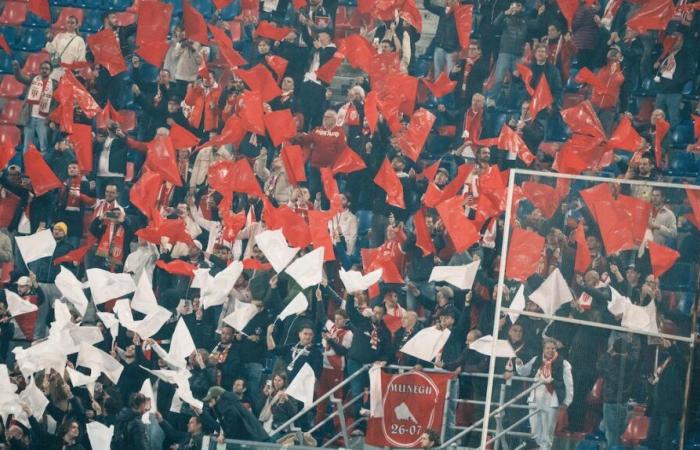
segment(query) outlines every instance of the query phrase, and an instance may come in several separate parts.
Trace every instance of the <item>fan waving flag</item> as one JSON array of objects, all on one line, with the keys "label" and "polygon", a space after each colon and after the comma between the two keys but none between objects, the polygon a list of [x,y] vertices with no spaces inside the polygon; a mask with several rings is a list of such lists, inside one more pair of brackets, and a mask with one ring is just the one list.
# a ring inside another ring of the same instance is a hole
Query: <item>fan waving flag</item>
[{"label": "fan waving flag", "polygon": [[655,124],[656,128],[655,138],[654,143],[654,150],[656,166],[657,168],[661,167],[663,156],[663,141],[665,137],[668,133],[670,128],[670,123],[663,119],[657,119]]},{"label": "fan waving flag", "polygon": [[386,203],[401,209],[405,208],[403,186],[392,166],[388,159],[385,158],[381,166],[373,181],[387,193]]},{"label": "fan waving flag", "polygon": [[507,257],[506,268],[506,278],[523,282],[534,273],[536,272],[544,249],[545,239],[536,232],[528,231],[521,228],[515,228],[511,234]]},{"label": "fan waving flag", "polygon": [[420,108],[413,113],[409,126],[397,137],[397,145],[405,155],[413,161],[417,162],[425,144],[431,129],[436,119],[435,115],[423,108]]},{"label": "fan waving flag", "polygon": [[435,80],[433,83],[426,78],[420,78],[423,82],[437,99],[448,94],[453,91],[456,85],[457,81],[451,81],[448,76],[446,72],[442,72]]},{"label": "fan waving flag", "polygon": [[586,272],[591,265],[592,259],[590,251],[587,244],[583,223],[580,221],[574,233],[574,240],[576,244],[575,269],[575,272],[582,274]]},{"label": "fan waving flag", "polygon": [[635,152],[640,149],[644,142],[643,138],[639,134],[634,128],[631,121],[628,116],[623,116],[617,126],[612,135],[608,141],[608,144],[611,148]]},{"label": "fan waving flag", "polygon": [[30,179],[33,191],[36,196],[40,196],[54,189],[61,188],[63,185],[60,180],[51,169],[44,159],[39,151],[32,145],[30,145],[24,156],[25,172]]},{"label": "fan waving flag", "polygon": [[148,145],[148,150],[145,164],[147,168],[160,174],[164,181],[168,181],[176,186],[182,186],[182,179],[178,167],[176,157],[176,151],[174,147],[170,136],[166,136],[158,135]]},{"label": "fan waving flag", "polygon": [[532,95],[530,106],[530,113],[532,118],[535,118],[539,112],[551,106],[554,100],[548,83],[546,77],[542,75]]},{"label": "fan waving flag", "polygon": [[127,70],[127,66],[121,51],[119,43],[114,32],[106,29],[87,37],[87,42],[93,54],[96,63],[102,65],[107,69],[111,76],[115,76]]},{"label": "fan waving flag", "polygon": [[640,33],[644,33],[650,30],[665,30],[668,24],[674,16],[676,8],[672,0],[649,0],[642,3],[641,7],[628,19],[627,24],[628,27]]},{"label": "fan waving flag", "polygon": [[456,196],[442,202],[437,207],[438,213],[457,252],[460,253],[465,251],[479,241],[479,233],[476,229],[471,221],[466,217],[464,209],[462,205],[464,201],[461,196]]},{"label": "fan waving flag", "polygon": [[647,245],[649,251],[652,268],[654,276],[658,278],[668,271],[675,263],[680,256],[679,252],[670,248],[656,243],[650,240]]}]

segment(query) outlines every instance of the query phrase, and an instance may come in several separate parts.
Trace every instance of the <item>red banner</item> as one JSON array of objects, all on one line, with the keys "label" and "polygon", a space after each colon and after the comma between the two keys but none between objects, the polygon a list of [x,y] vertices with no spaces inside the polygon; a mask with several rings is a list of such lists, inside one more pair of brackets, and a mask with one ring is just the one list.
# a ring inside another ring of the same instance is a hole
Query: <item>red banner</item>
[{"label": "red banner", "polygon": [[407,372],[400,374],[392,374],[382,370],[381,375],[381,407],[369,421],[366,439],[366,443],[373,446],[403,448],[418,448],[420,436],[428,430],[432,430],[440,434],[443,424],[445,402],[448,391],[448,381],[455,377],[452,373],[429,373],[414,371]]}]

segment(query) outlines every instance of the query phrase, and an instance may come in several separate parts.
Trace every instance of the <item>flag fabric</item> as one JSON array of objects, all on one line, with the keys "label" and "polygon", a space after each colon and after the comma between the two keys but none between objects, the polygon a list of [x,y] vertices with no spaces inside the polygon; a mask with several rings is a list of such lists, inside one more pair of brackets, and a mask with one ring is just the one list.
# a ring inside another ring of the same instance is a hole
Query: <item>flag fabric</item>
[{"label": "flag fabric", "polygon": [[397,145],[406,156],[413,161],[417,162],[432,128],[436,118],[431,112],[423,108],[420,108],[413,113],[409,126],[397,137]]},{"label": "flag fabric", "polygon": [[334,163],[332,169],[333,174],[346,174],[361,170],[367,167],[362,157],[349,147],[345,147],[341,153],[339,154]]},{"label": "flag fabric", "polygon": [[72,144],[81,173],[85,174],[90,173],[93,169],[93,146],[92,127],[86,124],[74,123],[72,127],[72,132],[68,138]]},{"label": "flag fabric", "polygon": [[414,216],[414,223],[416,239],[416,246],[422,250],[423,256],[436,253],[436,250],[430,232],[427,228],[425,221],[425,209],[419,209]]},{"label": "flag fabric", "polygon": [[640,7],[627,21],[627,26],[632,29],[642,34],[650,30],[665,30],[668,24],[671,20],[676,12],[676,8],[672,0],[649,0],[642,3]]},{"label": "flag fabric", "polygon": [[290,248],[284,235],[280,229],[268,230],[257,235],[255,240],[258,247],[272,265],[273,269],[278,273],[284,270],[294,258],[298,252],[300,248]]},{"label": "flag fabric", "polygon": [[670,123],[663,119],[657,119],[655,124],[656,130],[654,137],[654,150],[656,167],[658,168],[662,167],[663,149],[663,141],[670,129]]},{"label": "flag fabric", "polygon": [[608,145],[613,148],[623,150],[634,152],[640,149],[643,143],[643,139],[633,127],[631,121],[627,116],[623,116],[617,126],[612,135],[608,141]]},{"label": "flag fabric", "polygon": [[678,251],[652,241],[647,241],[647,247],[649,251],[652,270],[655,277],[659,278],[670,269],[671,269],[680,256]]},{"label": "flag fabric", "polygon": [[148,148],[145,165],[148,169],[159,174],[163,180],[171,183],[176,186],[182,186],[183,184],[177,162],[177,155],[170,136],[157,135],[152,141],[147,144]]},{"label": "flag fabric", "polygon": [[551,106],[554,100],[548,83],[546,77],[542,75],[532,95],[529,108],[531,117],[535,118],[541,110],[545,109]]},{"label": "flag fabric", "polygon": [[351,294],[367,290],[370,287],[378,283],[382,276],[382,269],[378,269],[364,275],[360,272],[356,271],[345,271],[342,267],[339,272],[339,276],[345,288],[346,293]]},{"label": "flag fabric", "polygon": [[28,264],[32,262],[43,258],[52,256],[56,247],[56,242],[50,229],[45,229],[28,236],[16,236],[15,241],[25,264]]},{"label": "flag fabric", "polygon": [[580,221],[574,233],[574,242],[576,243],[575,272],[581,274],[585,273],[592,263],[592,259],[590,251],[587,244],[583,223]]},{"label": "flag fabric", "polygon": [[295,123],[290,109],[284,109],[276,111],[271,111],[263,116],[264,125],[273,143],[276,147],[281,145],[285,141],[295,136],[297,132]]},{"label": "flag fabric", "polygon": [[61,189],[63,185],[60,180],[45,161],[42,155],[31,143],[24,155],[25,174],[31,179],[32,190],[37,197],[55,189]]},{"label": "flag fabric", "polygon": [[466,49],[469,45],[472,28],[473,5],[469,4],[464,4],[456,7],[454,13],[454,18],[456,26],[459,43],[461,48]]},{"label": "flag fabric", "polygon": [[386,200],[387,204],[403,209],[405,208],[403,186],[392,166],[388,159],[385,158],[373,181],[385,191],[387,195]]},{"label": "flag fabric", "polygon": [[131,203],[143,213],[146,217],[150,217],[156,204],[163,182],[161,175],[157,172],[145,170],[129,192],[129,198]]},{"label": "flag fabric", "polygon": [[177,124],[178,123],[173,123],[170,127],[170,136],[174,149],[188,149],[197,146],[199,143],[200,139],[188,130],[182,126]]},{"label": "flag fabric", "polygon": [[506,278],[519,281],[524,282],[536,271],[544,249],[545,239],[537,233],[519,228],[515,228],[511,234],[507,257],[506,268]]},{"label": "flag fabric", "polygon": [[309,306],[308,300],[307,299],[303,292],[299,292],[285,307],[278,315],[278,319],[282,321],[289,316],[299,314],[307,310]]},{"label": "flag fabric", "polygon": [[166,262],[162,260],[158,260],[156,263],[156,266],[162,269],[171,274],[179,276],[193,277],[197,266],[178,259],[170,262]]},{"label": "flag fabric", "polygon": [[430,81],[429,79],[425,78],[421,78],[421,79],[425,85],[432,93],[436,98],[442,97],[452,92],[456,85],[457,81],[451,81],[448,76],[446,72],[442,72],[434,81]]},{"label": "flag fabric", "polygon": [[521,188],[524,195],[532,205],[539,209],[543,216],[548,219],[551,219],[555,212],[559,209],[560,199],[554,187],[545,184],[531,181],[527,181],[522,184]]},{"label": "flag fabric", "polygon": [[569,287],[558,268],[555,269],[535,291],[529,295],[530,300],[537,304],[545,314],[552,315],[563,305],[573,300],[573,296]]},{"label": "flag fabric", "polygon": [[118,41],[113,31],[107,29],[93,34],[87,37],[86,41],[94,57],[96,63],[105,67],[111,76],[115,76],[127,70],[127,66]]},{"label": "flag fabric", "polygon": [[212,39],[217,46],[224,60],[229,66],[231,68],[246,65],[247,61],[233,48],[233,43],[224,30],[213,25],[208,25],[213,37]]},{"label": "flag fabric", "polygon": [[323,276],[324,247],[320,247],[300,257],[289,265],[284,271],[298,283],[303,290],[311,286],[320,284]]},{"label": "flag fabric", "polygon": [[207,23],[201,13],[195,8],[191,4],[188,0],[182,0],[182,6],[184,27],[188,39],[194,41],[198,42],[203,45],[207,45],[209,41],[208,40]]},{"label": "flag fabric", "polygon": [[52,22],[49,0],[29,0],[28,11],[36,15],[46,21],[50,23]]},{"label": "flag fabric", "polygon": [[438,213],[455,248],[456,252],[461,253],[465,251],[478,242],[480,237],[479,233],[474,226],[472,222],[466,217],[464,209],[462,205],[464,201],[461,196],[456,196],[449,199],[445,200],[437,206]]},{"label": "flag fabric", "polygon": [[598,138],[604,140],[606,136],[601,123],[593,108],[592,104],[588,101],[584,101],[575,106],[562,110],[561,115],[566,124],[571,128],[572,132]]},{"label": "flag fabric", "polygon": [[456,266],[434,266],[430,276],[429,281],[446,282],[461,290],[470,290],[474,282],[481,261],[478,260],[466,265]]}]

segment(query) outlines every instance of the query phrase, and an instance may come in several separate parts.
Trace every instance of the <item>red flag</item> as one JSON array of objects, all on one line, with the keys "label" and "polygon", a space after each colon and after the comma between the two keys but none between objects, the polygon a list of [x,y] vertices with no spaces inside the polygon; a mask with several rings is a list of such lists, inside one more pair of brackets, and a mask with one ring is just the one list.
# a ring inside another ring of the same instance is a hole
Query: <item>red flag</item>
[{"label": "red flag", "polygon": [[457,253],[462,253],[479,241],[480,236],[478,230],[476,230],[472,222],[466,217],[463,205],[464,199],[460,196],[455,196],[445,200],[436,207],[438,213],[453,244]]},{"label": "red flag", "polygon": [[469,164],[463,164],[458,167],[457,174],[453,180],[444,188],[441,201],[445,200],[452,197],[456,195],[463,189],[465,181],[473,169],[473,165]]},{"label": "red flag", "polygon": [[648,223],[652,208],[651,203],[635,197],[619,194],[614,204],[617,210],[626,216],[625,224],[631,229],[635,244],[639,245],[643,242]]},{"label": "red flag", "polygon": [[60,188],[64,186],[45,161],[41,154],[31,143],[24,155],[25,174],[30,178],[34,194],[38,197],[54,189]]},{"label": "red flag", "polygon": [[346,174],[365,169],[367,167],[363,159],[353,150],[346,146],[343,151],[337,157],[332,168],[333,174]]},{"label": "red flag", "polygon": [[145,170],[137,182],[132,187],[129,192],[129,198],[131,203],[143,213],[146,217],[150,217],[156,204],[157,199],[159,195],[163,181],[159,173],[149,170]]},{"label": "red flag", "polygon": [[458,5],[454,11],[454,18],[457,30],[458,37],[461,48],[466,49],[469,45],[472,26],[473,5]]},{"label": "red flag", "polygon": [[692,223],[700,230],[700,227],[697,226],[700,225],[700,190],[690,189],[686,188],[686,193],[688,202],[692,210],[692,214],[691,215],[694,219]]},{"label": "red flag", "polygon": [[399,208],[405,208],[403,188],[402,184],[391,165],[388,159],[385,158],[373,181],[387,193],[386,203]]},{"label": "red flag", "polygon": [[532,118],[534,119],[540,111],[551,106],[554,100],[548,83],[545,75],[542,75],[532,96],[530,103],[530,113]]},{"label": "red flag", "polygon": [[238,66],[246,65],[247,61],[233,48],[233,43],[224,30],[210,24],[208,29],[212,32],[213,40],[216,44],[222,56],[231,69]]},{"label": "red flag", "polygon": [[288,65],[288,61],[280,56],[272,55],[267,55],[265,58],[267,64],[273,71],[276,76],[277,80],[281,80],[286,72]]},{"label": "red flag", "polygon": [[506,264],[506,279],[510,279],[524,282],[533,274],[537,271],[544,247],[545,239],[537,233],[520,228],[514,228],[510,238]]},{"label": "red flag", "polygon": [[442,161],[441,159],[440,159],[428,167],[424,168],[424,170],[418,175],[424,178],[430,182],[434,181],[434,179],[436,175]]},{"label": "red flag", "polygon": [[516,65],[516,69],[522,79],[522,80],[527,91],[529,96],[533,96],[534,92],[533,88],[531,87],[531,83],[533,75],[532,71],[526,64],[518,63]]},{"label": "red flag", "polygon": [[262,98],[260,91],[244,91],[240,96],[240,105],[239,116],[245,129],[250,132],[260,135],[265,135],[264,111]]},{"label": "red flag", "polygon": [[415,3],[415,0],[406,0],[403,6],[403,9],[400,13],[400,17],[411,25],[416,29],[418,33],[422,33],[422,16]]},{"label": "red flag", "polygon": [[561,173],[579,174],[584,171],[589,169],[594,170],[601,166],[601,161],[607,148],[601,145],[602,139],[579,134],[574,134],[559,150],[555,158],[555,162],[553,168]]},{"label": "red flag", "polygon": [[675,6],[672,0],[649,0],[644,2],[638,10],[628,19],[627,24],[628,27],[641,33],[644,33],[649,30],[665,30],[668,24],[675,14]]},{"label": "red flag", "polygon": [[221,161],[210,165],[208,172],[208,181],[211,187],[224,195],[234,192],[239,192],[258,197],[264,196],[257,180],[247,159],[241,159],[235,162],[229,161]]},{"label": "red flag", "polygon": [[334,214],[340,211],[340,201],[339,197],[340,193],[333,173],[331,169],[327,168],[321,168],[320,171],[323,190],[327,198],[330,200],[331,206],[330,210],[334,212]]},{"label": "red flag", "polygon": [[237,76],[239,76],[252,91],[261,91],[263,102],[268,102],[282,94],[282,92],[270,71],[263,64],[259,64],[249,70],[236,69],[235,72]]},{"label": "red flag", "polygon": [[644,141],[642,137],[637,132],[633,127],[631,121],[627,116],[623,116],[608,142],[608,144],[611,148],[635,152],[639,150]]},{"label": "red flag", "polygon": [[[73,100],[77,102],[81,110],[88,118],[92,118],[102,110],[97,103],[81,82],[77,80],[71,71],[65,71],[60,83],[64,83],[72,88],[72,92]],[[72,106],[73,102],[71,101],[70,112],[72,116]]]},{"label": "red flag", "polygon": [[197,266],[193,264],[191,264],[179,259],[174,260],[170,262],[166,262],[160,259],[156,262],[156,266],[173,275],[191,277],[193,277]]},{"label": "red flag", "polygon": [[662,163],[662,149],[663,151],[662,143],[670,128],[670,123],[663,119],[657,119],[655,124],[656,128],[654,149],[656,166],[658,168],[660,168]]},{"label": "red flag", "polygon": [[277,27],[275,23],[271,23],[265,20],[259,22],[254,34],[259,38],[266,38],[270,39],[274,41],[280,41],[284,39],[293,29],[289,27]]},{"label": "red flag", "polygon": [[282,229],[282,231],[289,244],[294,247],[304,248],[311,244],[312,241],[309,226],[301,215],[296,213],[286,205],[283,205],[278,208],[273,207],[266,197],[263,197],[264,208],[263,215],[265,223],[270,230]]},{"label": "red flag", "polygon": [[[35,327],[36,327],[38,311],[32,311],[13,318],[19,327],[22,333],[28,341],[33,341],[34,337]],[[29,296],[25,299],[29,302],[36,305],[38,304],[38,296]]]},{"label": "red flag", "polygon": [[550,220],[559,207],[560,199],[555,189],[548,185],[541,183],[529,181],[525,181],[521,186],[524,196],[544,215],[542,216]]},{"label": "red flag", "polygon": [[119,43],[113,31],[105,29],[105,30],[98,32],[87,37],[87,42],[94,56],[95,63],[104,66],[112,77],[127,70],[127,66],[121,51]]},{"label": "red flag", "polygon": [[607,255],[612,255],[624,250],[628,250],[636,248],[631,224],[627,223],[627,215],[614,207],[614,203],[602,202],[598,202],[593,204],[594,217],[596,218],[605,249]]},{"label": "red flag", "polygon": [[422,199],[422,203],[429,208],[433,208],[439,204],[443,200],[444,196],[442,191],[433,183],[435,182],[429,182],[425,193]]},{"label": "red flag", "polygon": [[12,52],[6,39],[4,36],[5,35],[0,35],[0,48],[2,48],[7,55],[12,55]]},{"label": "red flag", "polygon": [[597,91],[606,91],[607,87],[605,83],[596,75],[591,72],[587,67],[583,67],[575,76],[575,81],[578,83],[585,83],[590,85]]},{"label": "red flag", "polygon": [[124,120],[121,114],[116,111],[109,100],[108,100],[105,106],[102,111],[97,114],[95,118],[96,123],[95,125],[97,129],[104,128],[108,128],[109,122],[110,120],[121,124]]},{"label": "red flag", "polygon": [[376,91],[371,91],[366,95],[365,102],[365,118],[367,121],[369,130],[371,134],[375,134],[378,118],[377,99],[377,95]]},{"label": "red flag", "polygon": [[199,142],[199,138],[190,132],[190,131],[174,122],[170,128],[170,135],[173,145],[175,149],[188,149],[196,146]]},{"label": "red flag", "polygon": [[592,259],[590,251],[587,244],[583,223],[580,221],[574,233],[574,240],[576,243],[575,272],[581,274],[585,273],[592,263]]},{"label": "red flag", "polygon": [[342,63],[344,59],[344,55],[338,52],[336,52],[334,56],[323,65],[316,70],[316,75],[318,79],[330,85],[338,69]]},{"label": "red flag", "polygon": [[367,273],[382,268],[383,272],[381,279],[386,283],[403,283],[404,281],[402,276],[399,272],[394,261],[391,256],[384,255],[379,253],[380,248],[363,248],[361,251],[361,257],[364,271]]},{"label": "red flag", "polygon": [[212,0],[215,7],[217,11],[219,11],[225,8],[234,1],[232,0]]},{"label": "red flag", "polygon": [[599,138],[603,141],[606,137],[599,119],[592,106],[589,101],[584,101],[573,107],[562,110],[561,113],[562,117],[568,126],[571,128],[572,132]]},{"label": "red flag", "polygon": [[149,1],[139,3],[139,14],[137,22],[136,41],[136,45],[139,47],[145,43],[152,42],[165,42],[168,36],[173,9],[173,4],[156,1]]},{"label": "red flag", "polygon": [[521,137],[512,129],[507,124],[503,124],[498,140],[498,147],[505,150],[515,153],[526,165],[530,165],[534,160],[534,156],[529,149]]},{"label": "red flag", "polygon": [[49,4],[49,0],[29,0],[28,11],[33,13],[39,17],[50,23],[52,22],[51,13]]},{"label": "red flag", "polygon": [[672,267],[680,256],[679,252],[670,248],[656,243],[652,241],[647,241],[647,247],[649,251],[652,270],[655,277],[659,278]]},{"label": "red flag", "polygon": [[428,89],[432,92],[435,97],[439,98],[444,96],[452,92],[456,85],[456,81],[451,81],[446,73],[447,72],[442,72],[434,82],[429,81],[427,78],[421,78],[421,79]]},{"label": "red flag", "polygon": [[272,265],[269,263],[263,263],[257,260],[251,258],[247,258],[242,261],[244,270],[267,271],[272,269]]},{"label": "red flag", "polygon": [[579,6],[579,0],[557,0],[557,4],[562,14],[565,18],[567,22],[569,31],[572,29],[573,18]]},{"label": "red flag", "polygon": [[431,112],[423,108],[420,108],[413,113],[409,126],[397,137],[397,145],[405,155],[413,161],[417,162],[436,118]]},{"label": "red flag", "polygon": [[233,214],[229,209],[222,214],[223,234],[223,239],[230,242],[235,241],[238,235],[245,225],[246,221],[246,215],[242,212]]},{"label": "red flag", "polygon": [[419,209],[414,216],[414,221],[416,241],[416,246],[422,250],[423,256],[426,256],[430,254],[435,254],[436,252],[430,233],[425,222],[425,209]]},{"label": "red flag", "polygon": [[220,134],[209,141],[198,146],[196,150],[210,146],[219,146],[227,144],[232,144],[237,149],[246,133],[245,128],[243,127],[241,119],[236,115],[232,115],[226,122]]},{"label": "red flag", "polygon": [[153,41],[151,42],[145,42],[139,45],[135,52],[139,56],[152,65],[156,67],[162,67],[166,55],[171,45],[166,41]]},{"label": "red flag", "polygon": [[315,210],[309,210],[308,213],[310,234],[314,250],[315,249],[322,247],[324,248],[324,261],[331,261],[335,259],[333,244],[328,225],[329,221],[333,219],[334,213],[330,212]]},{"label": "red flag", "polygon": [[193,239],[187,231],[186,225],[184,219],[179,218],[175,219],[163,219],[156,210],[151,215],[151,220],[147,227],[136,230],[136,236],[151,243],[160,244],[164,237],[168,238],[168,241],[172,243],[181,242],[190,245],[194,243]]},{"label": "red flag", "polygon": [[56,266],[62,263],[67,262],[79,264],[84,260],[85,256],[92,248],[96,241],[95,237],[89,233],[85,244],[69,252],[64,255],[53,260],[53,265]]},{"label": "red flag", "polygon": [[272,111],[264,115],[264,124],[271,139],[273,144],[277,147],[287,140],[295,136],[297,132],[295,123],[290,109],[281,109],[283,110]]},{"label": "red flag", "polygon": [[147,168],[160,174],[164,181],[168,181],[176,186],[182,186],[182,180],[177,163],[177,155],[170,136],[159,136],[155,137],[152,141],[147,144],[148,149],[145,164]]},{"label": "red flag", "polygon": [[700,140],[700,116],[699,116],[692,114],[692,120],[694,125],[693,128],[694,132],[694,136],[696,140]]},{"label": "red flag", "polygon": [[345,52],[344,52],[348,62],[352,67],[360,69],[367,73],[370,72],[372,59],[377,52],[370,42],[359,34],[353,34],[344,39],[345,47]]},{"label": "red flag", "polygon": [[588,208],[595,221],[598,221],[594,207],[595,203],[606,203],[613,204],[614,200],[611,189],[609,184],[605,183],[600,183],[592,187],[580,191],[579,194]]},{"label": "red flag", "polygon": [[191,6],[190,2],[187,0],[183,0],[182,4],[184,28],[188,39],[194,41],[198,42],[203,45],[208,45],[208,38],[207,25],[205,19],[197,9]]},{"label": "red flag", "polygon": [[284,164],[288,180],[292,185],[298,185],[299,183],[307,180],[305,172],[306,154],[300,146],[287,144],[282,149],[280,156]]},{"label": "red flag", "polygon": [[78,123],[73,123],[72,132],[68,138],[73,145],[76,157],[80,170],[83,174],[90,173],[93,169],[93,147],[92,126]]}]

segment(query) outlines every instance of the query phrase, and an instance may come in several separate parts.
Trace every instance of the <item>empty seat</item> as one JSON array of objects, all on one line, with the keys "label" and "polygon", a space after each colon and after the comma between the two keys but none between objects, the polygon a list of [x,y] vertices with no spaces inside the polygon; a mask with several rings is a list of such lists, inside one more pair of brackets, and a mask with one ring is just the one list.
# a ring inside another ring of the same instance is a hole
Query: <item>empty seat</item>
[{"label": "empty seat", "polygon": [[649,426],[649,417],[645,416],[634,416],[629,422],[621,438],[621,440],[624,444],[636,446],[646,439],[647,439]]},{"label": "empty seat", "polygon": [[0,84],[0,97],[15,98],[21,97],[24,93],[25,89],[25,85],[15,79],[14,75],[4,75]]},{"label": "empty seat", "polygon": [[239,2],[231,2],[230,4],[219,11],[219,16],[222,20],[229,21],[233,20],[237,17],[240,12]]},{"label": "empty seat", "polygon": [[20,142],[20,129],[13,125],[0,125],[0,147],[10,146],[15,148]]},{"label": "empty seat", "polygon": [[90,33],[98,31],[102,26],[102,16],[103,12],[98,10],[87,10],[81,28],[80,26],[80,31]]},{"label": "empty seat", "polygon": [[123,11],[127,9],[131,5],[132,1],[130,0],[103,0],[100,2],[94,2],[98,3],[100,8],[105,10],[112,11]]},{"label": "empty seat", "polygon": [[[17,28],[10,26],[0,26],[0,33],[5,39],[9,46],[12,47],[16,39],[17,32]],[[0,49],[0,53],[4,53],[4,51]]]},{"label": "empty seat", "polygon": [[190,2],[191,6],[198,10],[207,21],[212,17],[213,13],[213,5],[211,0],[191,0]]},{"label": "empty seat", "polygon": [[0,74],[13,74],[12,61],[11,57],[4,52],[0,52]]},{"label": "empty seat", "polygon": [[26,59],[24,65],[22,69],[25,75],[37,75],[40,69],[40,65],[44,62],[49,61],[49,57],[48,53],[44,52],[38,52],[29,54]]},{"label": "empty seat", "polygon": [[660,286],[663,290],[686,291],[695,291],[695,284],[694,280],[695,276],[695,271],[691,263],[676,262],[661,278],[660,281]]},{"label": "empty seat", "polygon": [[60,9],[60,11],[56,20],[52,26],[52,29],[57,30],[66,30],[66,23],[69,16],[73,16],[77,18],[79,26],[82,25],[84,18],[84,10],[80,8],[70,7],[65,7]]},{"label": "empty seat", "polygon": [[45,29],[41,28],[27,28],[17,39],[13,47],[14,49],[27,52],[36,52],[41,50],[46,44],[46,40]]},{"label": "empty seat", "polygon": [[4,25],[19,26],[23,24],[27,18],[28,4],[14,1],[7,1],[0,15],[0,24]]},{"label": "empty seat", "polygon": [[50,5],[55,6],[65,7],[70,6],[76,6],[75,2],[72,0],[48,0],[50,1]]},{"label": "empty seat", "polygon": [[672,148],[685,149],[688,144],[694,143],[693,125],[688,123],[681,123],[672,130],[670,134],[670,145]]},{"label": "empty seat", "polygon": [[23,104],[23,101],[18,99],[8,99],[2,107],[2,112],[0,112],[0,123],[12,125],[17,125],[19,122]]},{"label": "empty seat", "polygon": [[672,153],[670,158],[668,170],[665,171],[666,174],[672,176],[695,176],[698,172],[698,167],[697,162],[693,153],[683,150],[677,150]]}]

